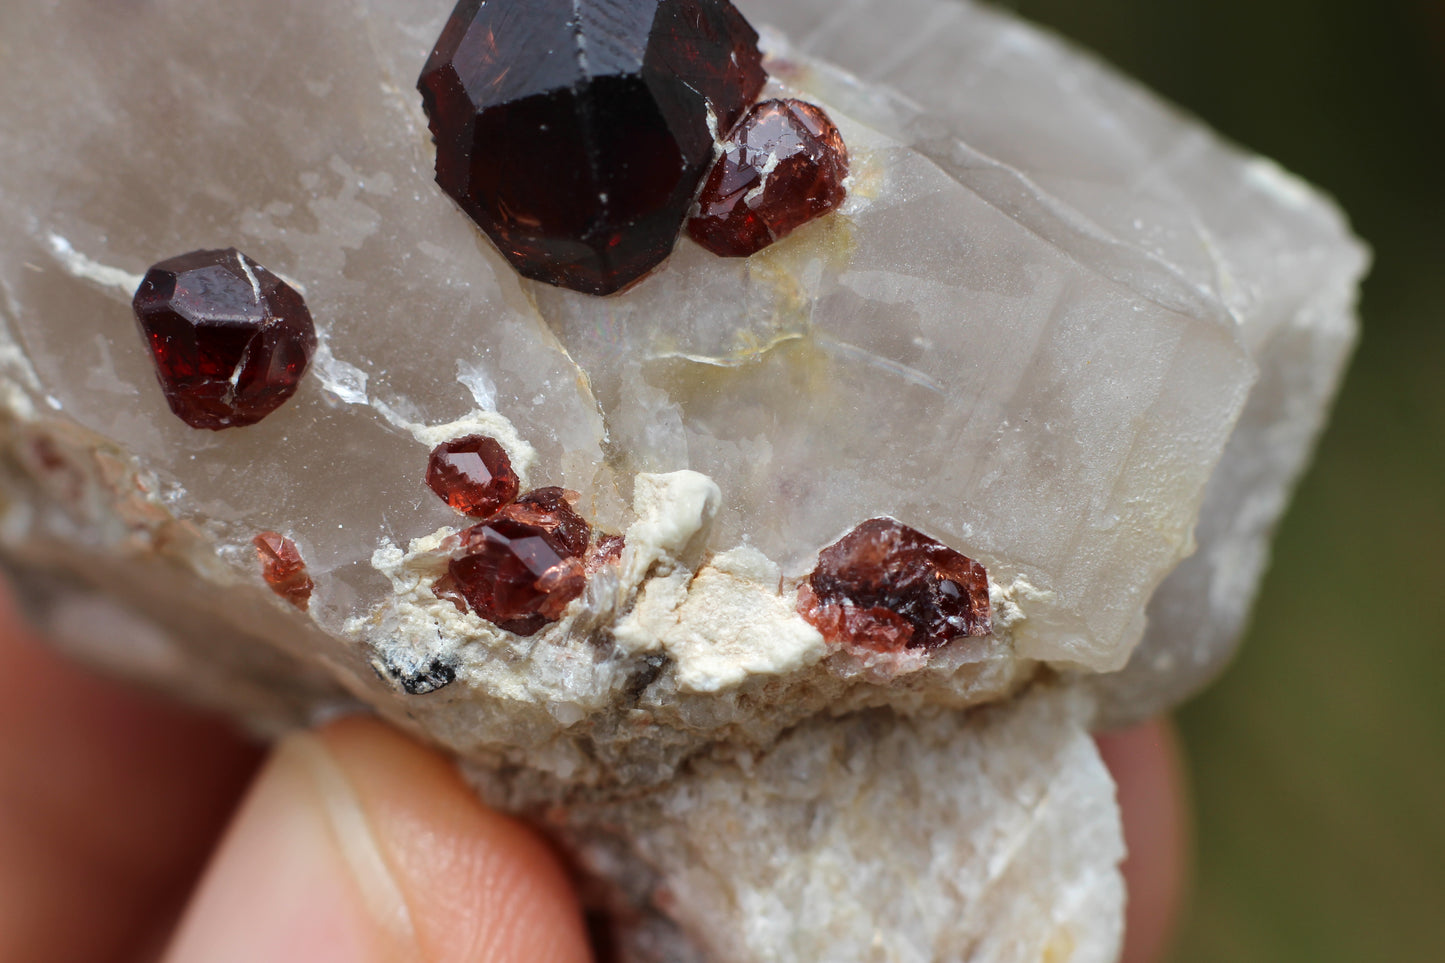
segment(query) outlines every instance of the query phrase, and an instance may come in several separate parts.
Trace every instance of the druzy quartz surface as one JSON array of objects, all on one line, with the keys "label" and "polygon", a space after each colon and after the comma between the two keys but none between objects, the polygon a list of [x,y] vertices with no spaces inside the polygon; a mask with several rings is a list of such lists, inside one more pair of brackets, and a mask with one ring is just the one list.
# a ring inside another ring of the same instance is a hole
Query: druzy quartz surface
[{"label": "druzy quartz surface", "polygon": [[[99,4],[0,4],[0,489],[0,547],[43,626],[82,655],[278,731],[364,705],[456,754],[491,802],[539,817],[584,871],[604,882],[628,962],[846,959],[1110,962],[1119,946],[1121,844],[1112,788],[1086,730],[1167,707],[1217,670],[1248,607],[1273,523],[1308,452],[1354,335],[1353,293],[1366,256],[1331,203],[1269,163],[1233,148],[1093,60],[1007,16],[957,0],[783,0],[737,4],[761,32],[770,100],[800,100],[825,110],[849,149],[849,193],[834,213],[747,258],[719,258],[686,239],[644,282],[605,300],[523,278],[434,182],[440,152],[414,86],[449,11],[403,0],[245,0]],[[243,431],[196,431],[171,414],[130,310],[143,271],[173,252],[236,247],[293,281],[314,314],[317,349],[290,402]],[[817,628],[798,605],[824,550],[880,516],[922,533],[985,571],[991,631],[876,657]],[[534,505],[497,509],[528,529],[481,581],[452,578],[451,562],[500,546],[422,485],[431,451],[469,435],[496,439]],[[256,532],[282,533],[303,548],[312,589],[306,613],[276,595],[258,571]],[[542,622],[526,637],[478,614],[464,588],[483,606],[500,593],[516,618]],[[595,251],[577,262],[610,273]],[[520,558],[527,537],[549,551]]]}]

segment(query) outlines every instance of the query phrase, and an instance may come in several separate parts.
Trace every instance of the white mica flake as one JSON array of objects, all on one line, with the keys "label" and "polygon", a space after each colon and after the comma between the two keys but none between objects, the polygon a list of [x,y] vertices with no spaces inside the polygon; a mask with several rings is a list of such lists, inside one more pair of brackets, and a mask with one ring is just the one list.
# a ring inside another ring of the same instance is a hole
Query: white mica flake
[{"label": "white mica flake", "polygon": [[457,381],[468,389],[479,408],[485,411],[496,411],[497,389],[494,381],[482,365],[462,359],[457,360]]},{"label": "white mica flake", "polygon": [[51,253],[64,269],[73,276],[122,293],[128,299],[133,297],[143,281],[143,277],[104,264],[78,251],[68,239],[56,233],[49,233],[47,237]]},{"label": "white mica flake", "polygon": [[317,378],[326,390],[341,402],[351,405],[368,405],[367,389],[369,377],[362,369],[337,357],[331,349],[329,336],[324,330],[318,329],[318,344],[313,356],[311,369],[313,377]]}]

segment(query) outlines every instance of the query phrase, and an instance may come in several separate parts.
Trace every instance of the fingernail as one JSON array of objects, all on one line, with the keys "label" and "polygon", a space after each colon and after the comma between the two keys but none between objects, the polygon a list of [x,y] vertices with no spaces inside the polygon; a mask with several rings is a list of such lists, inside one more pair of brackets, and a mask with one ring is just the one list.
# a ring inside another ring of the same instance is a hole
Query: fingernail
[{"label": "fingernail", "polygon": [[211,864],[166,956],[167,963],[303,963],[400,960],[412,956],[415,936],[407,906],[353,785],[320,738],[302,733],[283,741],[258,779]]}]

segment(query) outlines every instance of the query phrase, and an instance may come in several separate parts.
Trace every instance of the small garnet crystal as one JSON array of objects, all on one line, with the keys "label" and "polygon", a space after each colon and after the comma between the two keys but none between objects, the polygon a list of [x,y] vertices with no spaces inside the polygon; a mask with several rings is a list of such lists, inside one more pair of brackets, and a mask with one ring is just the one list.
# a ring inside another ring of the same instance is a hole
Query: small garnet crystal
[{"label": "small garnet crystal", "polygon": [[985,636],[992,631],[987,577],[983,566],[933,539],[888,517],[868,520],[820,553],[818,566],[799,590],[798,611],[832,643],[848,648],[879,652],[935,648],[959,636]]},{"label": "small garnet crystal", "polygon": [[431,490],[457,511],[470,516],[487,517],[517,497],[519,490],[519,480],[504,449],[494,438],[478,435],[471,435],[445,442],[433,450],[428,463],[426,481]]},{"label": "small garnet crystal", "polygon": [[848,173],[848,153],[839,132],[821,108],[796,100],[771,100],[758,104],[740,123],[706,181],[698,202],[698,214],[687,223],[691,238],[720,256],[741,257],[756,253],[810,221],[836,209],[847,196],[843,185]]},{"label": "small garnet crystal", "polygon": [[290,286],[240,252],[230,249],[221,251],[198,251],[155,264],[146,274],[133,300],[134,311],[155,363],[159,380],[171,410],[191,427],[215,430],[251,425],[267,417],[295,393],[318,343],[312,320],[302,297]]},{"label": "small garnet crystal", "polygon": [[587,581],[583,559],[591,539],[591,525],[573,510],[566,491],[556,488],[544,488],[532,492],[460,535],[462,554],[452,560],[444,580],[447,596],[457,591],[478,615],[518,635],[531,635],[561,616],[568,603],[581,594]]},{"label": "small garnet crystal", "polygon": [[592,294],[615,293],[643,276],[669,256],[715,149],[710,120],[722,133],[732,129],[766,82],[755,31],[727,0],[460,0],[418,82],[437,148],[436,181],[472,218],[523,276]]},{"label": "small garnet crystal", "polygon": [[314,586],[301,555],[293,541],[275,532],[268,531],[256,536],[253,540],[262,568],[263,578],[275,593],[303,611],[309,609],[309,602]]}]

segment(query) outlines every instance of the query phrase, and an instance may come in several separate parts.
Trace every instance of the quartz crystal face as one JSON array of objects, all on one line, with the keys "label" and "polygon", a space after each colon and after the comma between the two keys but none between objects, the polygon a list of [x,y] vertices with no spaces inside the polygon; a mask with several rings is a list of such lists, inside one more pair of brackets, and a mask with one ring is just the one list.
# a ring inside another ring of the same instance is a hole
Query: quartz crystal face
[{"label": "quartz crystal face", "polygon": [[434,449],[429,459],[426,476],[428,487],[455,510],[465,515],[486,517],[518,497],[519,481],[503,448],[494,438],[472,435],[446,442]]},{"label": "quartz crystal face", "polygon": [[727,132],[757,96],[765,80],[755,31],[727,0],[461,0],[418,81],[436,145],[436,179],[523,276],[593,294],[611,294],[637,281],[669,256],[713,152],[713,127]]},{"label": "quartz crystal face", "polygon": [[301,296],[290,286],[240,252],[232,249],[194,252],[156,264],[148,271],[134,297],[133,309],[152,356],[162,389],[173,412],[192,427],[216,430],[252,425],[271,414],[295,393],[318,344],[311,316]]},{"label": "quartz crystal face", "polygon": [[844,182],[848,173],[848,155],[840,133],[822,109],[810,104],[793,99],[767,101],[754,107],[740,123],[705,182],[698,204],[698,213],[687,223],[690,237],[719,256],[744,257],[757,253],[805,224],[836,209],[846,197]]}]

